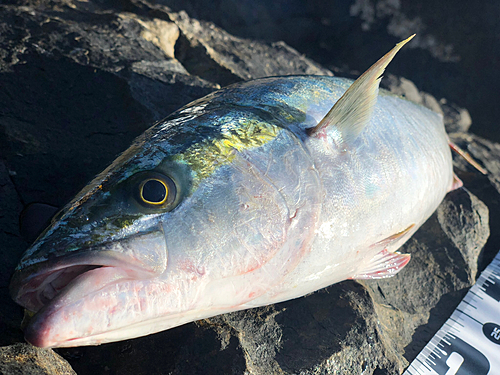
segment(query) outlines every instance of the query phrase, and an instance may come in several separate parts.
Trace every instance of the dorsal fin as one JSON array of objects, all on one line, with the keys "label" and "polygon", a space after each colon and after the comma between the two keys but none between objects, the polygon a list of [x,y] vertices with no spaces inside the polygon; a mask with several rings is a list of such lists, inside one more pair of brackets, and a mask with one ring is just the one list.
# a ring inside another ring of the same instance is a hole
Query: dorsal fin
[{"label": "dorsal fin", "polygon": [[340,143],[348,143],[354,140],[358,136],[368,123],[371,117],[377,98],[381,77],[387,66],[399,50],[415,36],[415,34],[405,40],[399,43],[358,78],[334,105],[323,119],[315,127],[308,129],[309,136],[317,136],[325,131],[328,127],[333,125],[340,132]]}]

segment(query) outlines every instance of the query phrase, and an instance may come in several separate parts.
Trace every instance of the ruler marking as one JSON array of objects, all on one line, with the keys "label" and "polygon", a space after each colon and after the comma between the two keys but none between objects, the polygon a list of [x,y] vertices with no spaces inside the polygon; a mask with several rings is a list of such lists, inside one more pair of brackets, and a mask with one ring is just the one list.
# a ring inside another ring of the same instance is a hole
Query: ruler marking
[{"label": "ruler marking", "polygon": [[[451,317],[448,319],[454,321],[456,325],[460,325],[462,328],[465,327],[464,325],[460,323],[456,320],[453,318]],[[456,329],[458,330],[457,328],[453,327],[451,327]]]},{"label": "ruler marking", "polygon": [[421,362],[423,367],[429,371],[433,370],[432,369],[429,365],[428,363],[423,362],[419,361]]},{"label": "ruler marking", "polygon": [[[481,322],[470,315],[461,310],[460,311],[457,307],[456,311],[458,311],[462,313],[464,315],[468,317],[482,326],[484,324],[482,323]],[[462,327],[464,327],[463,325]]]},{"label": "ruler marking", "polygon": [[470,289],[468,293],[470,293],[474,295],[478,298],[482,300],[484,300],[484,298],[478,295],[478,294],[471,290]]},{"label": "ruler marking", "polygon": [[[448,319],[412,362],[403,375],[426,374],[434,374],[441,375],[450,373],[457,374],[472,374],[485,375],[490,373],[490,369],[500,368],[500,358],[499,351],[483,351],[490,347],[490,341],[498,345],[500,341],[496,339],[500,334],[500,326],[496,323],[487,321],[483,324],[478,318],[487,319],[491,317],[500,315],[500,303],[495,304],[488,297],[500,302],[500,251],[490,264],[481,274],[477,280]],[[476,323],[480,326],[478,333]]]},{"label": "ruler marking", "polygon": [[420,362],[421,366],[428,370],[432,370],[430,369],[425,365],[427,364],[424,364],[417,356],[416,361]]},{"label": "ruler marking", "polygon": [[468,305],[477,310],[477,307],[473,305],[469,302],[465,300],[465,297],[464,300],[462,302],[466,303]]}]

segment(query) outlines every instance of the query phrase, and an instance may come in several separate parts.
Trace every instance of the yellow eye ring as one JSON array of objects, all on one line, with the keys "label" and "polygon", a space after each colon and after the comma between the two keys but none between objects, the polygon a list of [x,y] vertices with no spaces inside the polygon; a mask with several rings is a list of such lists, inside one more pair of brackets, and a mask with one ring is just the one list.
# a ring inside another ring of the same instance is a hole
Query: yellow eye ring
[{"label": "yellow eye ring", "polygon": [[142,201],[148,205],[157,206],[161,206],[166,202],[169,195],[169,189],[167,183],[161,179],[157,178],[150,178],[141,182],[139,189],[139,195]]},{"label": "yellow eye ring", "polygon": [[147,209],[153,209],[155,213],[159,210],[163,212],[171,210],[178,202],[177,186],[171,177],[165,174],[152,170],[154,171],[148,171],[140,172],[133,176],[132,183],[132,193],[137,203]]}]

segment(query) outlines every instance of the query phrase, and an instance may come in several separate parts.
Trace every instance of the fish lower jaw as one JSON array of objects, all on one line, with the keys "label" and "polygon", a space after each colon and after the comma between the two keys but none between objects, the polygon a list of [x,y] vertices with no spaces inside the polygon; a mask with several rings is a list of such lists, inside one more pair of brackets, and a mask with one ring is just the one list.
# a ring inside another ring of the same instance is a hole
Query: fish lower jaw
[{"label": "fish lower jaw", "polygon": [[[113,289],[119,283],[127,282],[131,279],[129,270],[123,269],[117,267],[102,266],[89,269],[73,278],[57,293],[43,304],[32,318],[25,331],[26,340],[36,346],[45,347],[53,347],[50,337],[52,318],[69,308],[78,311],[72,306],[77,306],[87,299],[99,294],[106,290]],[[40,290],[36,290],[31,293],[39,304],[46,297],[44,294],[47,287],[46,285]],[[26,298],[33,297],[25,294],[19,297],[23,305],[28,305],[33,301]]]},{"label": "fish lower jaw", "polygon": [[[220,309],[190,310],[158,317],[126,325],[122,327],[108,330],[88,336],[65,330],[61,327],[53,326],[28,326],[25,332],[25,340],[35,346],[43,348],[56,348],[86,346],[94,346],[117,341],[145,336],[180,326],[184,324],[198,320],[204,319],[227,312],[228,308]],[[233,309],[236,311],[244,308],[244,307]],[[61,332],[56,334],[55,330]]]}]

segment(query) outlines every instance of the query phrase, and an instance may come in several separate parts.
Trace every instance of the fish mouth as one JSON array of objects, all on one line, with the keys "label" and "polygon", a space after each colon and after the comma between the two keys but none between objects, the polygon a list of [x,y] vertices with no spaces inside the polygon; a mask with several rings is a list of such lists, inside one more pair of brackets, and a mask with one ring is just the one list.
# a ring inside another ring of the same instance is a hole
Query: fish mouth
[{"label": "fish mouth", "polygon": [[[100,268],[112,268],[126,272],[128,277],[133,278],[147,277],[148,273],[126,262],[106,257],[101,254],[94,256],[90,254],[83,254],[76,256],[72,256],[57,260],[56,263],[48,262],[40,267],[40,265],[31,266],[15,273],[10,284],[11,295],[15,302],[32,312],[37,312],[43,307],[49,303],[72,283],[83,275]],[[117,278],[109,282],[117,282]]]},{"label": "fish mouth", "polygon": [[95,247],[83,248],[70,253],[32,264],[16,271],[13,276],[10,285],[10,292],[14,301],[35,314],[24,331],[26,340],[36,346],[45,347],[59,346],[57,342],[48,338],[46,334],[49,317],[65,307],[90,297],[117,284],[133,280],[145,280],[159,276],[166,270],[167,252],[165,238],[162,231],[154,231],[144,234],[139,234],[123,240],[100,244]]}]

